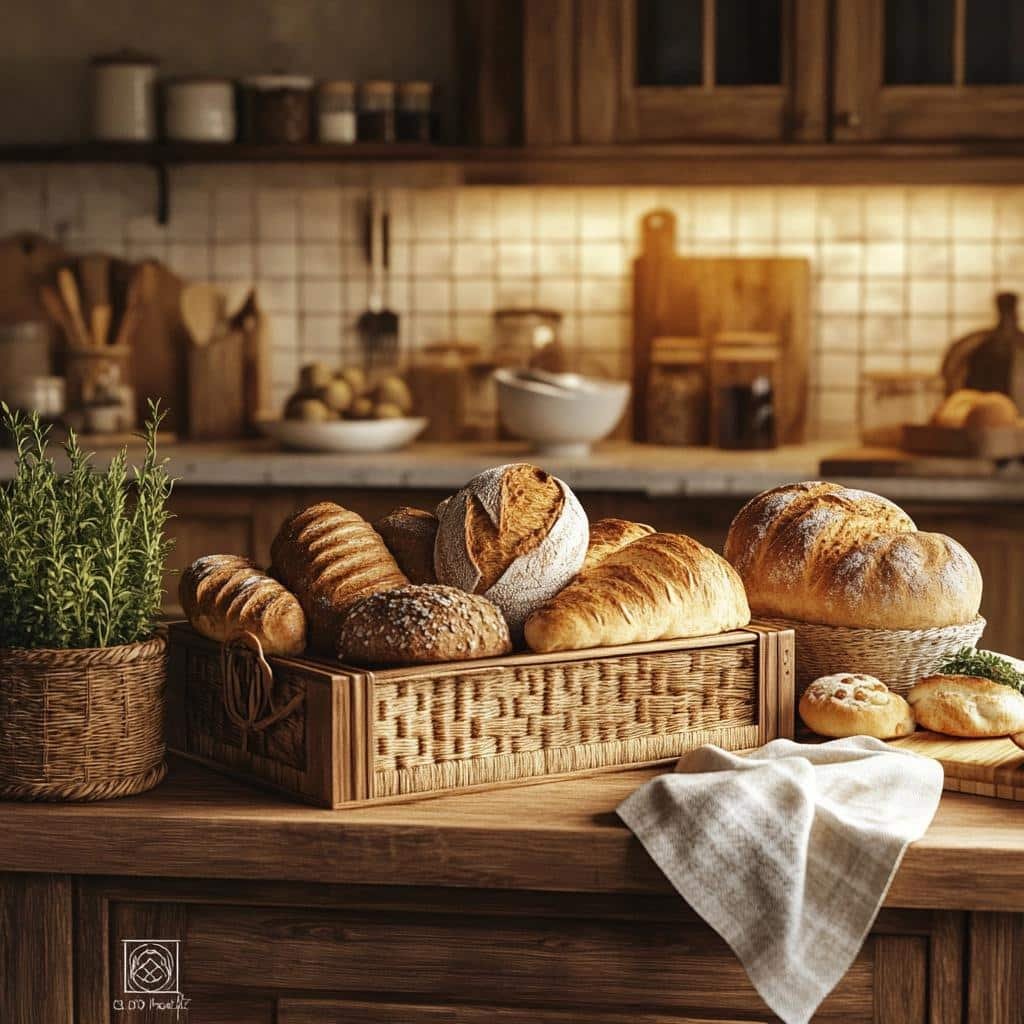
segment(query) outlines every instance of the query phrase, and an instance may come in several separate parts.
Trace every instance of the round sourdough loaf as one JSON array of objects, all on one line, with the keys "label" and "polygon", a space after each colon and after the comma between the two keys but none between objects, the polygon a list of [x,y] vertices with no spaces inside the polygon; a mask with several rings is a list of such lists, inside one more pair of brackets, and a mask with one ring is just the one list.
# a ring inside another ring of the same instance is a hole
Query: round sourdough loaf
[{"label": "round sourdough loaf", "polygon": [[588,546],[588,520],[581,505],[567,485],[538,468],[527,464],[509,464],[490,469],[476,476],[446,503],[441,513],[435,548],[435,569],[438,582],[489,598],[503,611],[514,638],[519,638],[523,623],[532,610],[563,588],[580,571]]},{"label": "round sourdough loaf", "polygon": [[945,535],[918,532],[912,520],[897,505],[875,494],[821,482],[806,482],[779,487],[756,496],[736,515],[726,539],[725,555],[742,577],[754,614],[859,629],[914,630],[970,623],[978,616],[983,582],[976,562],[960,544]]},{"label": "round sourdough loaf", "polygon": [[1024,730],[1024,696],[1013,688],[982,677],[938,674],[921,679],[910,691],[908,699],[919,725],[931,731],[959,737],[992,737],[1009,736]]},{"label": "round sourdough loaf", "polygon": [[799,714],[804,723],[817,734],[832,738],[866,735],[885,740],[910,735],[915,729],[915,720],[909,704],[899,695],[890,691],[884,683],[871,675],[852,673],[840,673],[816,679],[804,692],[799,702]]},{"label": "round sourdough loaf", "polygon": [[443,585],[409,585],[371,595],[352,607],[341,629],[338,654],[341,660],[366,665],[409,665],[492,657],[508,653],[511,649],[508,627],[499,609],[486,598]]}]

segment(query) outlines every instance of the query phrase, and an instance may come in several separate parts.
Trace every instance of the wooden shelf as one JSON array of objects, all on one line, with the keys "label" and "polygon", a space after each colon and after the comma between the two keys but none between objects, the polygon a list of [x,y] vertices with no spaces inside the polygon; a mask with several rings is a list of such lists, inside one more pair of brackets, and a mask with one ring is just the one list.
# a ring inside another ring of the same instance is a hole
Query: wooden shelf
[{"label": "wooden shelf", "polygon": [[111,163],[148,165],[157,171],[159,214],[164,221],[168,214],[168,167],[190,164],[241,163],[315,163],[415,165],[444,165],[454,168],[454,179],[468,185],[620,185],[624,186],[723,185],[998,184],[1024,184],[1024,143],[961,142],[957,143],[883,144],[878,143],[586,145],[539,147],[500,147],[408,144],[332,144],[258,145],[242,143],[115,143],[77,142],[50,144],[0,145],[0,163]]}]

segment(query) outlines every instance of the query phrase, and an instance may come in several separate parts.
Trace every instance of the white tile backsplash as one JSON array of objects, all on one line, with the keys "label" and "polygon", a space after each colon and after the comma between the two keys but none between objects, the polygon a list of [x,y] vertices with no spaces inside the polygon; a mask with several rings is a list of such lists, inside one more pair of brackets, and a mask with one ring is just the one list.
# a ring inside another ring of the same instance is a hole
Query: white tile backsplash
[{"label": "white tile backsplash", "polygon": [[[684,187],[648,188],[407,187],[393,178],[383,197],[392,218],[388,305],[400,313],[402,344],[407,351],[437,340],[489,341],[495,307],[540,304],[564,311],[563,339],[581,364],[628,374],[632,264],[640,242],[640,218],[655,207],[675,213],[678,249],[685,254],[805,256],[812,266],[811,425],[817,434],[848,437],[854,432],[860,373],[878,368],[934,371],[951,338],[994,322],[993,295],[997,288],[1024,291],[1024,187]],[[170,225],[155,222],[151,173],[142,168],[20,165],[0,170],[0,223],[5,231],[44,230],[77,251],[98,250],[130,258],[157,257],[184,277],[256,282],[272,321],[275,388],[283,396],[303,359],[356,356],[355,318],[369,303],[370,275],[361,243],[368,181],[384,179],[374,171],[211,166],[174,168]]]}]

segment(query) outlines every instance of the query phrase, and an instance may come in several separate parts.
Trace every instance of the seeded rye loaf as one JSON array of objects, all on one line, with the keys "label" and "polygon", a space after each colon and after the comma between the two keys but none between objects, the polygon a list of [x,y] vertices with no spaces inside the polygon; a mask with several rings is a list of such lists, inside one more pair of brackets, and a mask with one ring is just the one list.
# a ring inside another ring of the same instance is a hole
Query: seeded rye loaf
[{"label": "seeded rye loaf", "polygon": [[306,641],[306,617],[296,597],[276,580],[260,570],[249,560],[238,556],[213,554],[199,558],[184,571],[179,583],[179,598],[186,616],[198,633],[212,640],[224,642],[241,630],[257,637],[265,653],[280,655],[298,654],[304,649]]},{"label": "seeded rye loaf", "polygon": [[913,630],[969,623],[978,616],[983,583],[977,564],[961,545],[946,535],[920,532],[904,510],[881,496],[824,482],[806,482],[779,487],[756,496],[735,516],[726,540],[725,555],[742,577],[753,612],[758,615],[861,629]]},{"label": "seeded rye loaf", "polygon": [[382,539],[361,516],[331,502],[321,502],[291,516],[282,525],[271,546],[272,573],[297,596],[308,619],[310,644],[317,652],[336,653],[341,626],[350,608],[358,601],[376,592],[409,584]]},{"label": "seeded rye loaf", "polygon": [[507,625],[499,609],[487,599],[452,587],[434,584],[405,586],[375,594],[353,605],[342,627],[337,655],[343,661],[372,666],[422,664],[492,657],[508,653],[512,647]]}]

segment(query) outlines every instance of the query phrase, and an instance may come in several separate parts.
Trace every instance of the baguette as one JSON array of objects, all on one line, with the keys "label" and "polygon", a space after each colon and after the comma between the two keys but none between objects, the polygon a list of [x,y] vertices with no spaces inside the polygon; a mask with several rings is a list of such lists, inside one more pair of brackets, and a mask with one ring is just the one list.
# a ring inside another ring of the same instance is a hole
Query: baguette
[{"label": "baguette", "polygon": [[356,514],[332,502],[321,502],[288,518],[282,525],[271,546],[272,571],[297,597],[308,619],[311,646],[319,652],[336,653],[341,626],[348,611],[356,602],[376,592],[402,586],[409,582],[380,537],[366,521]]},{"label": "baguette", "polygon": [[525,622],[525,636],[528,646],[539,653],[714,634],[748,624],[751,615],[739,576],[723,558],[691,538],[678,534],[655,533],[632,542],[577,579],[535,611]]},{"label": "baguette", "polygon": [[212,640],[225,642],[241,630],[253,634],[267,654],[288,655],[302,653],[306,642],[306,617],[296,597],[277,581],[257,568],[250,560],[235,555],[208,555],[196,560],[183,572],[179,585],[179,597],[186,616],[198,633]]}]

